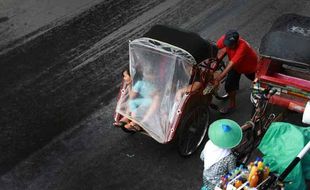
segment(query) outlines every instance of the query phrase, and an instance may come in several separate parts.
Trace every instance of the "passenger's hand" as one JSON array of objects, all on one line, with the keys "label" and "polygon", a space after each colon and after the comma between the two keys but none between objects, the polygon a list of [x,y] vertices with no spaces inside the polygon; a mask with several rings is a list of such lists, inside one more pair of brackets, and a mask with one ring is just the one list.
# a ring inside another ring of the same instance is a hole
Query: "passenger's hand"
[{"label": "passenger's hand", "polygon": [[178,90],[176,94],[175,99],[178,101],[180,101],[183,94],[182,90]]}]

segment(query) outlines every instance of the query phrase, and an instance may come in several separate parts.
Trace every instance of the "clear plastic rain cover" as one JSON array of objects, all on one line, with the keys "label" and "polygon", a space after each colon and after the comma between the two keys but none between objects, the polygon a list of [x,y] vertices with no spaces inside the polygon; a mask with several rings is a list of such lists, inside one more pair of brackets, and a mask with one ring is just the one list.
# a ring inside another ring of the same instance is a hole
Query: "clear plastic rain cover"
[{"label": "clear plastic rain cover", "polygon": [[[131,42],[129,45],[130,71],[132,81],[130,85],[127,85],[127,89],[123,90],[123,94],[117,105],[116,111],[139,125],[152,137],[156,140],[161,143],[167,142],[168,137],[170,130],[171,124],[176,114],[176,111],[182,98],[176,97],[178,90],[188,85],[191,77],[191,70],[193,62],[189,58],[190,54],[176,47],[172,46],[168,48],[162,47],[162,44],[156,44],[156,47],[147,40],[142,38]],[[180,53],[186,54],[186,56],[180,56]]]}]

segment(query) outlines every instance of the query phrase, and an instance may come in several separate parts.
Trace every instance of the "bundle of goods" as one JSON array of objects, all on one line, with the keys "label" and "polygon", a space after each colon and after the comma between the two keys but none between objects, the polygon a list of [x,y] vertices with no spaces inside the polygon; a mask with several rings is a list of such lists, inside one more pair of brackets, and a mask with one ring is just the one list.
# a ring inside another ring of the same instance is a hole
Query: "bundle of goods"
[{"label": "bundle of goods", "polygon": [[242,165],[229,172],[229,173],[222,177],[220,181],[216,187],[215,190],[253,190],[260,189],[260,186],[268,180],[270,172],[269,164],[265,164],[261,158],[257,158],[255,162],[251,162],[246,168]]}]

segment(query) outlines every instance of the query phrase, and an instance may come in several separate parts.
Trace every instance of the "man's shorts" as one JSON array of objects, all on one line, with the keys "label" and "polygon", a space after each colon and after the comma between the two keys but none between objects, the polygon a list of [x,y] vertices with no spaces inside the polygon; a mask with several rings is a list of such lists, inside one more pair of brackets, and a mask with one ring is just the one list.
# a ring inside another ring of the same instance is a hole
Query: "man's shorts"
[{"label": "man's shorts", "polygon": [[[235,91],[239,89],[239,85],[241,74],[236,71],[233,69],[231,69],[228,73],[227,78],[225,84],[225,88],[226,92],[228,92]],[[253,81],[255,78],[255,73],[251,73],[249,74],[245,74],[245,75],[249,80]]]}]

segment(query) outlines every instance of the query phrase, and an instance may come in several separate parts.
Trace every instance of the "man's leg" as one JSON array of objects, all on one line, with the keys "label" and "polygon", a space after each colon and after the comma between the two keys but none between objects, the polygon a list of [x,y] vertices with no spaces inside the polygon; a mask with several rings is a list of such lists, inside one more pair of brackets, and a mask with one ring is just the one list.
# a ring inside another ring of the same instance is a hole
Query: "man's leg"
[{"label": "man's leg", "polygon": [[254,81],[255,77],[255,73],[251,73],[249,74],[245,74],[245,75],[249,80]]},{"label": "man's leg", "polygon": [[229,93],[228,91],[229,101],[229,108],[235,108],[236,106],[236,91],[230,91]]},{"label": "man's leg", "polygon": [[233,69],[229,71],[227,77],[225,84],[225,89],[229,96],[229,103],[228,107],[224,108],[220,110],[221,113],[226,114],[233,110],[236,106],[236,92],[239,88],[239,83],[241,75],[241,74],[236,71]]}]

